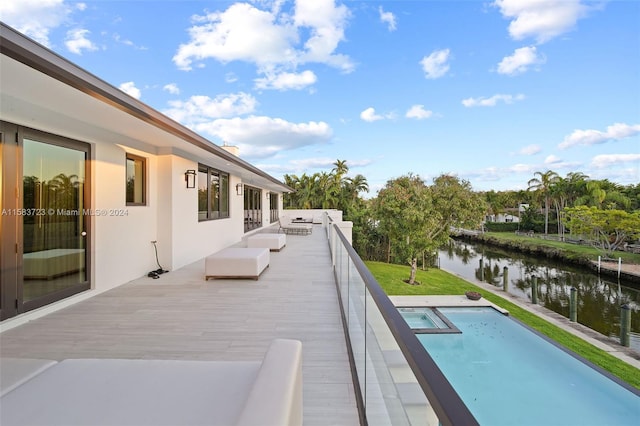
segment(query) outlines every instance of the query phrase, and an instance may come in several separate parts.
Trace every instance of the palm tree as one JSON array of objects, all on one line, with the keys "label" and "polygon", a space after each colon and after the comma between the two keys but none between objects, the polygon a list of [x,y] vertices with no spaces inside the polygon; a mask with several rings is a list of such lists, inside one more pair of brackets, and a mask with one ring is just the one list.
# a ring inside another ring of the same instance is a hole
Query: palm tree
[{"label": "palm tree", "polygon": [[554,184],[558,183],[559,176],[556,172],[549,170],[543,173],[539,171],[534,173],[535,177],[528,181],[528,190],[537,191],[544,200],[545,212],[545,235],[548,235],[548,222],[549,208],[551,200],[551,190]]},{"label": "palm tree", "polygon": [[369,192],[369,186],[366,177],[361,174],[357,174],[355,177],[347,179],[348,187],[351,188],[355,197],[361,192]]},{"label": "palm tree", "polygon": [[563,242],[564,240],[564,227],[560,219],[562,211],[566,206],[568,183],[566,179],[559,177],[556,183],[551,187],[550,192],[550,197],[554,205],[556,213],[557,227],[557,232]]},{"label": "palm tree", "polygon": [[315,207],[315,203],[316,197],[315,193],[316,185],[318,178],[317,174],[310,176],[303,174],[299,182],[299,186],[297,189],[298,197],[298,208],[306,209],[310,209]]},{"label": "palm tree", "polygon": [[505,198],[503,195],[504,193],[497,192],[493,190],[491,190],[483,194],[488,207],[487,214],[491,215],[495,218],[501,213],[502,213],[507,206],[503,203]]},{"label": "palm tree", "polygon": [[340,160],[338,159],[333,163],[334,167],[330,172],[334,173],[338,180],[341,180],[342,176],[343,176],[347,173],[349,169],[346,163],[346,160]]},{"label": "palm tree", "polygon": [[351,209],[357,202],[360,192],[369,192],[369,187],[366,179],[363,175],[359,174],[354,177],[348,177],[344,179],[339,197],[338,208],[347,214],[351,211]]},{"label": "palm tree", "polygon": [[586,187],[587,193],[578,199],[576,203],[581,205],[594,206],[600,208],[627,210],[631,205],[631,201],[624,193],[624,188],[605,179],[603,180],[594,180],[586,182]]},{"label": "palm tree", "polygon": [[48,189],[55,199],[49,201],[51,206],[56,208],[73,209],[77,207],[78,197],[78,191],[80,187],[80,182],[77,174],[65,175],[64,173],[60,173],[47,182]]},{"label": "palm tree", "polygon": [[298,195],[297,190],[299,186],[299,178],[295,175],[291,175],[285,174],[283,177],[285,184],[294,190],[293,192],[283,194],[283,208],[294,208],[298,206]]},{"label": "palm tree", "polygon": [[640,209],[640,183],[635,184],[631,184],[623,187],[621,191],[630,201],[629,211],[638,210]]},{"label": "palm tree", "polygon": [[326,176],[323,197],[323,208],[340,208],[340,206],[344,204],[343,199],[344,191],[344,187],[346,184],[346,179],[342,178],[338,180],[334,174],[330,174]]}]

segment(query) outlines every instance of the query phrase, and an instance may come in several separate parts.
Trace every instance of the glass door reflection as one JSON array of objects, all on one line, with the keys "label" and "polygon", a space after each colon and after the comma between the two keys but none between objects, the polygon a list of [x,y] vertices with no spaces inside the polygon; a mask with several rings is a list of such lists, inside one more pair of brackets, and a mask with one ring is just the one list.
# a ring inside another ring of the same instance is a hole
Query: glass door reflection
[{"label": "glass door reflection", "polygon": [[23,142],[23,207],[22,211],[23,245],[23,303],[41,300],[45,303],[88,288],[86,245],[85,188],[87,152],[83,150],[41,142],[25,138]]}]

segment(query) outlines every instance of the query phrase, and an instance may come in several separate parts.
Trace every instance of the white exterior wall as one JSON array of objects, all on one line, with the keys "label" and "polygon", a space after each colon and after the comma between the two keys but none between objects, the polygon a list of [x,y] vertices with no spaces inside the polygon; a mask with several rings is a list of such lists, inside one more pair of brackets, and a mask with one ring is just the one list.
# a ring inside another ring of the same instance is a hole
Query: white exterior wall
[{"label": "white exterior wall", "polygon": [[487,215],[487,220],[491,222],[501,223],[510,222],[514,222],[516,223],[520,221],[520,217],[509,214],[505,214],[499,213],[501,214],[493,215]]},{"label": "white exterior wall", "polygon": [[[198,171],[198,163],[175,155],[156,155],[116,145],[98,143],[93,146],[94,156],[92,172],[92,204],[94,210],[122,211],[127,213],[123,216],[96,216],[92,217],[91,236],[92,278],[95,290],[103,291],[125,283],[158,268],[152,241],[157,241],[158,261],[164,269],[171,271],[203,258],[225,247],[238,243],[244,235],[243,212],[244,197],[236,194],[235,185],[240,182],[238,177],[231,175],[229,196],[230,206],[230,218],[198,222],[198,188],[186,188],[184,173],[190,169]],[[146,158],[147,176],[147,197],[145,206],[127,206],[125,200],[125,156],[127,152]],[[265,226],[268,226],[269,210],[263,210],[265,217]]]},{"label": "white exterior wall", "polygon": [[172,181],[166,184],[172,188],[170,196],[170,204],[167,209],[171,214],[170,220],[162,222],[162,226],[171,232],[169,247],[171,251],[170,258],[165,268],[176,269],[202,258],[230,245],[239,242],[244,234],[243,225],[243,197],[236,194],[235,185],[241,181],[237,178],[231,175],[229,185],[230,218],[220,219],[198,222],[197,180],[195,189],[187,189],[184,179],[184,174],[186,170],[192,169],[197,171],[198,163],[173,155],[168,160],[171,168],[161,171],[164,175],[163,180],[169,175]]},{"label": "white exterior wall", "polygon": [[[93,287],[98,290],[105,290],[122,284],[145,274],[155,266],[155,255],[150,241],[157,239],[157,179],[147,179],[147,206],[126,206],[125,195],[125,156],[127,151],[122,147],[113,144],[97,143],[93,146],[92,177],[92,210],[97,211],[106,211],[107,215],[95,215],[91,218],[90,237]],[[147,172],[157,169],[157,158],[139,151],[129,150],[130,152],[147,158]],[[123,217],[110,212],[127,212]]]}]

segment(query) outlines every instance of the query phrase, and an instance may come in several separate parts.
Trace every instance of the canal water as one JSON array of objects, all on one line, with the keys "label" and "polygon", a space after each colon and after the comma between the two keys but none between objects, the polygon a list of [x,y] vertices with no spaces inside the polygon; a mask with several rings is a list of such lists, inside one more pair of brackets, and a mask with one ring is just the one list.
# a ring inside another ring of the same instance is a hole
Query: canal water
[{"label": "canal water", "polygon": [[448,246],[439,252],[439,264],[441,269],[458,275],[472,282],[481,281],[503,290],[505,271],[507,275],[507,292],[515,296],[531,302],[533,277],[537,277],[538,289],[538,304],[569,318],[571,288],[577,288],[577,322],[582,324],[602,334],[619,339],[620,332],[621,305],[626,304],[631,308],[631,332],[630,347],[640,352],[640,288],[608,277],[601,277],[596,273],[580,268],[515,252],[506,251],[496,247],[462,241],[452,240]]}]

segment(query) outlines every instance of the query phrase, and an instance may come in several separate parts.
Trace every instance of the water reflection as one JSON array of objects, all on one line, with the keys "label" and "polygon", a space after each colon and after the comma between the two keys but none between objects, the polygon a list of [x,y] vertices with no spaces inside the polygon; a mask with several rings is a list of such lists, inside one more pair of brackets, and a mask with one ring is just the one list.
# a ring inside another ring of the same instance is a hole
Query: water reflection
[{"label": "water reflection", "polygon": [[471,281],[482,281],[504,290],[505,272],[507,277],[507,290],[510,294],[531,301],[534,276],[537,277],[538,303],[568,318],[571,287],[576,287],[578,296],[577,317],[578,322],[605,335],[619,337],[620,329],[620,306],[627,303],[631,308],[631,347],[640,351],[640,289],[629,287],[575,267],[518,253],[512,253],[490,246],[458,241],[453,241],[440,252],[439,264],[441,268],[461,276]]}]

